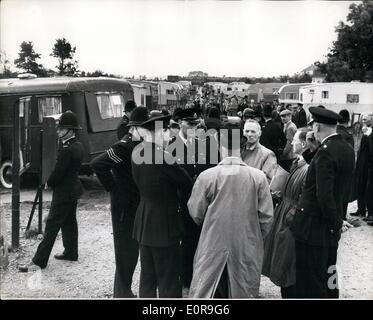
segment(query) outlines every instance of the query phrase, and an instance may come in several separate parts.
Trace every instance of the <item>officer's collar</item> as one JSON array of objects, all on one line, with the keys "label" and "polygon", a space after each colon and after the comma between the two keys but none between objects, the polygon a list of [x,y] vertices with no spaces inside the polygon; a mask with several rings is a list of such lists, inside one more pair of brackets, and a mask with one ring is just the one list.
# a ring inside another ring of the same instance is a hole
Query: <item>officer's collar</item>
[{"label": "officer's collar", "polygon": [[321,144],[323,144],[332,137],[339,135],[336,133],[334,133],[326,137],[322,140]]}]

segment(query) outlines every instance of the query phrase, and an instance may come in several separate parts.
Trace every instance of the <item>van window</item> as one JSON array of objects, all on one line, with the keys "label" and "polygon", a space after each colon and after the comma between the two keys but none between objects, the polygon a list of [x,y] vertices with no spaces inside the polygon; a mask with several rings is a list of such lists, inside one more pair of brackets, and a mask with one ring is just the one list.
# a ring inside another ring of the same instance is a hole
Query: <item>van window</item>
[{"label": "van window", "polygon": [[62,113],[62,100],[60,96],[55,96],[51,97],[38,97],[38,119],[39,123],[43,123],[43,117],[49,116]]},{"label": "van window", "polygon": [[96,97],[100,113],[102,119],[117,118],[122,117],[123,115],[124,105],[124,101],[122,95],[116,94],[97,94]]}]

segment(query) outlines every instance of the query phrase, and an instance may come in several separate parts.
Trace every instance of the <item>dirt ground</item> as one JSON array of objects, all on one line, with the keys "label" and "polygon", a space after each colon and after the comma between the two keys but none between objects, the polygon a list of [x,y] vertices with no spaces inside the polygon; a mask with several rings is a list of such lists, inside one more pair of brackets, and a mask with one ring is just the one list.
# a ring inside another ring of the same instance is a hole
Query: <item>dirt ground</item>
[{"label": "dirt ground", "polygon": [[[84,179],[85,192],[78,206],[79,244],[79,260],[75,262],[61,261],[54,259],[53,254],[63,252],[61,234],[59,234],[46,269],[30,273],[21,273],[17,270],[18,265],[30,261],[40,241],[40,235],[25,239],[25,230],[32,205],[31,201],[26,200],[21,203],[21,214],[20,249],[9,253],[9,264],[6,270],[2,270],[0,274],[0,283],[1,299],[28,298],[78,298],[82,299],[97,298],[103,299],[112,298],[113,279],[115,266],[109,200],[108,194],[101,187],[95,179]],[[350,229],[342,235],[338,255],[338,267],[341,298],[348,299],[373,299],[373,228],[362,222],[362,226]],[[262,277],[260,293],[260,298],[273,299],[280,298],[280,290],[265,277]],[[10,241],[11,211],[11,203],[6,203],[1,201],[8,231],[8,241]],[[140,267],[138,263],[134,276],[133,287],[134,293],[138,294],[139,276]],[[44,216],[47,215],[50,202],[44,201]],[[356,202],[349,205],[349,212],[356,211]],[[35,215],[31,228],[37,229],[37,215]],[[4,199],[9,197],[9,193],[3,190],[0,195]],[[23,189],[23,193],[28,191]],[[188,295],[184,291],[184,296]]]}]

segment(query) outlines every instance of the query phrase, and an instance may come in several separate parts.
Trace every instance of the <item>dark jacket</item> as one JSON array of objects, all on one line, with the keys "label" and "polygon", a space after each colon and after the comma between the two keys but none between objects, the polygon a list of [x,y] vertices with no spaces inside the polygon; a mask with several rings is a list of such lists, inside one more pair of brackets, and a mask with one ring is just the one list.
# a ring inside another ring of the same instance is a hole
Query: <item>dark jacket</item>
[{"label": "dark jacket", "polygon": [[306,127],[307,125],[307,118],[305,110],[302,108],[294,114],[293,121],[297,127],[298,128]]},{"label": "dark jacket", "polygon": [[[219,154],[217,142],[209,136],[205,141],[194,139],[192,139],[191,144],[188,148],[182,140],[178,134],[175,140],[169,145],[168,150],[176,160],[179,165],[186,170],[190,177],[195,181],[200,173],[207,169],[212,167],[218,164],[220,156]],[[212,154],[215,155],[215,159],[211,157]],[[212,152],[210,154],[210,147]],[[182,154],[178,154],[179,151]]]},{"label": "dark jacket", "polygon": [[78,173],[83,159],[84,151],[82,144],[74,137],[62,144],[58,152],[57,161],[54,169],[46,182],[53,190],[53,197],[52,201],[57,202],[68,202],[75,201],[83,194],[83,187],[78,177]]},{"label": "dark jacket", "polygon": [[124,115],[117,128],[117,136],[118,140],[120,140],[126,135],[129,133],[129,127],[127,127],[127,125],[129,122],[129,117],[128,119],[127,115]]},{"label": "dark jacket", "polygon": [[286,139],[283,131],[280,124],[274,121],[274,120],[270,120],[266,122],[265,123],[262,128],[262,133],[260,139],[260,143],[267,148],[273,151],[278,159],[282,153],[283,150],[286,144]]},{"label": "dark jacket", "polygon": [[354,141],[353,136],[348,130],[345,126],[339,125],[337,125],[337,133],[340,134],[343,139],[350,144],[353,149],[354,147]]},{"label": "dark jacket", "polygon": [[139,193],[136,185],[133,179],[132,174],[131,155],[134,148],[140,142],[132,141],[132,137],[129,133],[121,140],[115,144],[105,152],[94,159],[91,163],[91,167],[106,190],[112,194],[117,201],[122,203],[125,208],[132,207],[137,208],[139,201]]},{"label": "dark jacket", "polygon": [[301,197],[299,201],[299,209],[294,218],[291,229],[296,239],[310,245],[327,247],[334,246],[338,246],[343,220],[343,205],[349,196],[350,186],[352,181],[354,165],[354,152],[350,145],[346,143],[340,135],[335,135],[327,139],[319,148],[309,166]]},{"label": "dark jacket", "polygon": [[[177,164],[169,164],[165,161],[159,164],[152,163],[148,164],[145,163],[137,164],[132,160],[132,171],[134,180],[139,190],[140,196],[140,202],[137,210],[134,224],[133,237],[142,245],[157,247],[164,247],[173,245],[181,241],[183,230],[182,216],[178,206],[180,202],[186,203],[190,195],[192,187],[192,181],[186,171]],[[145,150],[145,152],[150,150],[153,159],[164,159],[170,155],[161,148],[153,143],[143,142],[140,148],[135,148],[133,159],[139,158],[138,155]]]}]

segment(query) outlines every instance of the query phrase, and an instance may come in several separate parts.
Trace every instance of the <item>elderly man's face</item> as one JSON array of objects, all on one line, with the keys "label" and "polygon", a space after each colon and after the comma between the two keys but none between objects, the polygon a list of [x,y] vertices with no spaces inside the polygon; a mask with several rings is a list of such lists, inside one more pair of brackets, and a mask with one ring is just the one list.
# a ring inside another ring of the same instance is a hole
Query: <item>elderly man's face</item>
[{"label": "elderly man's face", "polygon": [[364,115],[363,117],[362,115],[361,122],[364,126],[365,124],[366,126],[366,124],[368,120],[368,116]]},{"label": "elderly man's face", "polygon": [[246,122],[244,126],[244,131],[243,133],[245,137],[246,137],[249,144],[253,144],[257,142],[259,139],[261,134],[261,130],[259,124],[252,122]]}]

